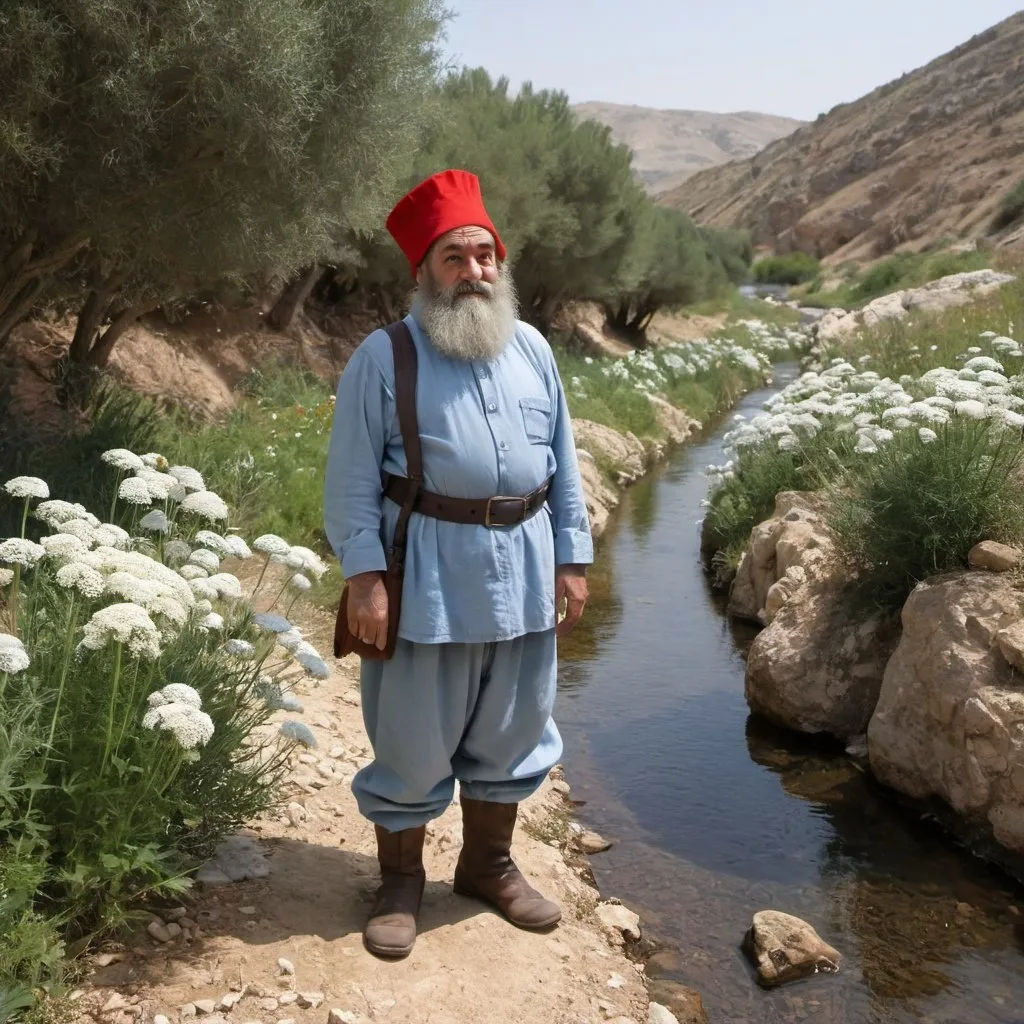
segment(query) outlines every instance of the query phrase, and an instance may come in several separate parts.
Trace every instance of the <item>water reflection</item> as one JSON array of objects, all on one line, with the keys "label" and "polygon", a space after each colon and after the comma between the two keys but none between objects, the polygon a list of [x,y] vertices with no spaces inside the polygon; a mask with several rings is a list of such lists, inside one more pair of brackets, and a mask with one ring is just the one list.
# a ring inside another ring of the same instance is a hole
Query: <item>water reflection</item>
[{"label": "water reflection", "polygon": [[[838,749],[799,740],[749,716],[743,698],[743,655],[755,631],[726,621],[699,568],[698,518],[705,489],[704,466],[722,461],[721,432],[712,432],[655,476],[632,489],[606,536],[591,580],[592,600],[584,623],[562,645],[560,718],[575,796],[585,801],[581,815],[617,844],[592,862],[602,889],[637,907],[651,931],[677,950],[660,972],[699,989],[715,1024],[806,1020],[852,1024],[913,1021],[1024,1024],[1023,926],[1013,909],[1024,893],[897,805]],[[846,958],[841,975],[815,978],[778,992],[759,991],[738,946],[754,910],[773,907],[807,918]],[[767,397],[763,393],[743,402],[749,414]]]}]

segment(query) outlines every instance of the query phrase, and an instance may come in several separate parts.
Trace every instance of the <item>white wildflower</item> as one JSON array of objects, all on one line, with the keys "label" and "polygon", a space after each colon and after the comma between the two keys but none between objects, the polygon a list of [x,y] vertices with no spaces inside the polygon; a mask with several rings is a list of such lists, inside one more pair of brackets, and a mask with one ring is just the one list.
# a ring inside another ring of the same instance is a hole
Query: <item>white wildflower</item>
[{"label": "white wildflower", "polygon": [[224,620],[222,616],[215,612],[210,612],[200,622],[199,629],[206,631],[215,630],[219,631],[224,629]]},{"label": "white wildflower", "polygon": [[208,714],[188,704],[174,702],[154,707],[145,713],[142,722],[144,728],[169,731],[184,749],[192,750],[207,743],[214,733],[214,724]]},{"label": "white wildflower", "polygon": [[290,578],[289,585],[297,591],[302,592],[310,590],[312,586],[311,582],[304,574],[297,573]]},{"label": "white wildflower", "polygon": [[146,467],[162,472],[166,472],[169,466],[169,462],[164,456],[158,453],[147,453],[140,456],[141,460]]},{"label": "white wildflower", "polygon": [[221,559],[230,556],[232,552],[226,538],[210,530],[200,530],[195,535],[194,539],[196,543],[216,553]]},{"label": "white wildflower", "polygon": [[8,586],[13,581],[14,575],[13,570],[2,568],[0,568],[0,588]]},{"label": "white wildflower", "polygon": [[195,598],[210,601],[218,600],[218,593],[216,588],[210,585],[208,579],[192,579],[188,581],[188,585]]},{"label": "white wildflower", "polygon": [[194,607],[194,612],[197,617],[204,616],[213,610],[213,606],[211,601],[204,598],[196,601]]},{"label": "white wildflower", "polygon": [[201,492],[207,490],[203,477],[198,471],[191,467],[187,466],[173,466],[167,471],[173,476],[185,487],[187,491],[196,492]]},{"label": "white wildflower", "polygon": [[145,609],[134,603],[117,603],[96,611],[84,628],[84,636],[78,647],[93,650],[102,649],[111,639],[126,646],[131,653],[137,657],[153,660],[160,656],[160,632]]},{"label": "white wildflower", "polygon": [[188,492],[184,485],[179,482],[175,486],[170,488],[168,492],[168,498],[172,501],[180,503],[184,500],[188,493]]},{"label": "white wildflower", "polygon": [[191,563],[180,566],[177,572],[183,579],[190,580],[207,578],[209,574],[206,569]]},{"label": "white wildflower", "polygon": [[955,402],[954,409],[957,414],[968,418],[978,420],[985,419],[988,415],[988,410],[983,402],[976,400],[965,400]]},{"label": "white wildflower", "polygon": [[261,612],[253,615],[253,622],[261,629],[267,632],[282,633],[290,631],[293,627],[291,623],[283,616],[268,612]]},{"label": "white wildflower", "polygon": [[144,480],[138,477],[129,477],[122,481],[118,490],[118,498],[131,504],[142,505],[150,505],[153,501],[149,488]]},{"label": "white wildflower", "polygon": [[1002,418],[1008,427],[1024,429],[1024,415],[1009,409],[1004,409],[1001,413]]},{"label": "white wildflower", "polygon": [[175,539],[168,542],[164,547],[164,559],[169,566],[176,566],[186,562],[191,553],[191,549],[187,543],[180,539]]},{"label": "white wildflower", "polygon": [[187,495],[180,506],[183,511],[191,513],[211,521],[226,520],[229,516],[229,510],[225,502],[212,491],[197,491]]},{"label": "white wildflower", "polygon": [[141,458],[129,450],[123,449],[112,449],[104,452],[101,456],[102,461],[122,471],[135,472],[146,467]]},{"label": "white wildflower", "polygon": [[247,660],[255,657],[256,649],[252,643],[238,638],[233,638],[226,641],[224,646],[227,653],[233,656]]},{"label": "white wildflower", "polygon": [[283,554],[270,555],[270,561],[275,563],[284,565],[295,570],[302,569],[306,567],[305,559],[299,554],[290,550]]},{"label": "white wildflower", "polygon": [[242,586],[237,577],[229,573],[214,573],[206,582],[217,590],[219,598],[223,600],[239,600],[242,596]]},{"label": "white wildflower", "polygon": [[170,595],[187,607],[192,607],[194,599],[188,585],[175,571],[143,553],[134,551],[122,551],[113,547],[103,546],[87,553],[89,557],[81,556],[79,560],[85,561],[97,570],[107,573],[118,571],[124,571],[141,579],[161,584],[165,588],[162,592]]},{"label": "white wildflower", "polygon": [[69,519],[60,524],[60,532],[72,535],[77,537],[88,545],[92,545],[95,540],[95,534],[96,526],[84,519]]},{"label": "white wildflower", "polygon": [[157,509],[151,511],[141,518],[139,524],[140,528],[147,531],[155,532],[166,534],[170,533],[171,529],[171,524],[162,510]]},{"label": "white wildflower", "polygon": [[324,679],[330,677],[330,670],[320,656],[314,650],[313,652],[302,650],[295,654],[296,661],[300,664],[307,674],[316,678]]},{"label": "white wildflower", "polygon": [[169,621],[173,626],[178,627],[184,626],[188,617],[187,609],[175,598],[165,594],[159,594],[148,601],[146,606],[151,615],[161,616]]},{"label": "white wildflower", "polygon": [[14,498],[30,498],[45,499],[49,498],[49,488],[46,482],[40,478],[29,476],[19,476],[6,481],[3,489]]},{"label": "white wildflower", "polygon": [[145,468],[138,472],[135,479],[140,479],[145,482],[152,499],[160,501],[167,500],[172,489],[179,486],[179,481],[172,475]]},{"label": "white wildflower", "polygon": [[298,628],[293,627],[289,630],[278,633],[276,638],[278,643],[284,648],[290,652],[296,651],[300,644],[304,642],[301,632]]},{"label": "white wildflower", "polygon": [[281,537],[271,534],[266,534],[257,538],[252,545],[253,549],[271,555],[286,555],[291,549],[291,545]]},{"label": "white wildflower", "polygon": [[73,561],[59,568],[54,576],[58,585],[67,589],[77,590],[79,594],[88,599],[97,599],[103,595],[105,588],[105,580],[102,574],[95,569],[80,561]]},{"label": "white wildflower", "polygon": [[158,586],[152,582],[141,579],[128,572],[121,570],[112,573],[106,578],[105,587],[105,592],[122,598],[145,607],[161,593]]},{"label": "white wildflower", "polygon": [[0,633],[0,673],[9,674],[17,674],[27,669],[30,664],[30,658],[21,640],[7,633]]},{"label": "white wildflower", "polygon": [[186,684],[178,683],[172,683],[166,685],[162,688],[152,692],[147,699],[147,705],[151,708],[173,703],[181,703],[199,709],[203,706],[200,694],[192,687]]},{"label": "white wildflower", "polygon": [[918,435],[921,442],[926,444],[934,442],[938,436],[935,431],[925,427],[921,427],[918,431]]},{"label": "white wildflower", "polygon": [[878,452],[878,447],[872,438],[863,434],[858,437],[857,443],[854,450],[859,453],[872,454]]},{"label": "white wildflower", "polygon": [[110,523],[101,523],[94,531],[94,543],[99,546],[125,551],[131,547],[131,535],[120,526]]},{"label": "white wildflower", "polygon": [[46,554],[45,548],[29,540],[18,538],[10,538],[0,543],[0,563],[15,564],[28,568],[35,566]]},{"label": "white wildflower", "polygon": [[69,559],[79,555],[88,550],[88,545],[80,539],[71,534],[55,533],[40,538],[40,543],[46,553],[46,557],[54,559]]},{"label": "white wildflower", "polygon": [[84,507],[78,503],[73,503],[58,499],[53,499],[39,503],[34,512],[35,517],[53,528],[69,520],[85,518],[89,515]]},{"label": "white wildflower", "polygon": [[189,564],[198,566],[203,569],[208,573],[213,573],[217,572],[220,566],[220,558],[215,552],[205,549],[196,549],[189,555]]},{"label": "white wildflower", "polygon": [[234,557],[245,560],[251,558],[253,554],[248,545],[243,538],[237,535],[228,535],[224,539],[230,554]]}]

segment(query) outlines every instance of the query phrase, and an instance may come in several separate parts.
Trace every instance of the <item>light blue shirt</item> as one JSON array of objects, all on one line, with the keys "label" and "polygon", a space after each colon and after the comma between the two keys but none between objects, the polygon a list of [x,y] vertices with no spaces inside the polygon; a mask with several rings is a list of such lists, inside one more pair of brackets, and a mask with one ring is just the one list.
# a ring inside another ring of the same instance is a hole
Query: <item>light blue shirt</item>
[{"label": "light blue shirt", "polygon": [[[513,339],[492,363],[449,359],[436,349],[411,315],[407,320],[418,354],[417,406],[426,490],[461,499],[527,495],[552,476],[547,505],[527,522],[502,528],[450,523],[414,513],[410,519],[399,637],[418,643],[493,642],[554,627],[554,581],[555,565],[591,563],[593,546],[567,406],[552,351],[541,333],[519,321]],[[339,382],[327,462],[324,498],[326,533],[347,577],[383,569],[400,508],[382,495],[382,473],[406,476],[406,464],[396,408],[393,360],[389,335],[379,329],[368,336],[352,355]]]}]

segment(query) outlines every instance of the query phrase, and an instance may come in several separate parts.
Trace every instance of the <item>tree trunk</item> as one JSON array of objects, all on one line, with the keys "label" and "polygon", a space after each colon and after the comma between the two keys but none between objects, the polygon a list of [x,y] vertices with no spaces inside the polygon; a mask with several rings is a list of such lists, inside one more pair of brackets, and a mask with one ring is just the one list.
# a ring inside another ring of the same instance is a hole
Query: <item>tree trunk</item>
[{"label": "tree trunk", "polygon": [[109,293],[101,288],[95,288],[89,292],[78,316],[75,331],[68,353],[69,361],[83,366],[88,362],[91,349],[110,305]]},{"label": "tree trunk", "polygon": [[92,367],[103,370],[108,364],[115,344],[124,333],[137,322],[140,316],[154,308],[153,303],[140,303],[125,308],[114,314],[110,324],[100,337],[96,340],[88,354],[87,363]]},{"label": "tree trunk", "polygon": [[270,325],[280,331],[285,331],[290,329],[298,312],[304,305],[323,272],[324,268],[318,264],[313,264],[291,281],[266,318]]}]

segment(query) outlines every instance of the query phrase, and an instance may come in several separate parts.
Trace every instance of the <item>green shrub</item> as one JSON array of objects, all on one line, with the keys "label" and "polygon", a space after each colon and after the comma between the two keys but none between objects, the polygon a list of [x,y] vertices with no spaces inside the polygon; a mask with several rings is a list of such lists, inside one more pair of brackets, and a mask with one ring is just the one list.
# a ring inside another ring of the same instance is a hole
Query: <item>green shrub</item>
[{"label": "green shrub", "polygon": [[1014,223],[1024,215],[1024,178],[1001,200],[999,208],[992,221],[992,230],[1000,230]]},{"label": "green shrub", "polygon": [[[64,937],[81,940],[120,927],[142,901],[172,897],[190,885],[187,875],[223,837],[273,804],[291,743],[271,741],[260,731],[275,710],[287,706],[286,691],[304,676],[325,677],[329,672],[312,647],[277,647],[277,625],[253,615],[253,599],[267,586],[270,555],[287,565],[284,584],[271,604],[286,615],[311,582],[295,570],[320,577],[327,568],[315,554],[276,538],[259,544],[258,583],[247,597],[238,578],[219,570],[222,559],[254,557],[240,537],[211,530],[224,525],[228,510],[188,467],[170,468],[163,456],[112,451],[97,466],[110,492],[96,508],[128,528],[122,531],[81,508],[50,500],[44,480],[18,477],[3,486],[14,505],[21,529],[0,544],[0,892],[0,987],[17,1003],[19,991],[57,987],[61,981]],[[40,543],[25,539],[31,525]]]},{"label": "green shrub", "polygon": [[808,253],[794,252],[781,256],[766,257],[754,263],[752,269],[754,280],[760,283],[786,285],[795,285],[811,281],[820,274],[820,264],[818,259]]},{"label": "green shrub", "polygon": [[969,548],[983,539],[1014,541],[1024,535],[1024,507],[1013,475],[1024,456],[1020,435],[989,422],[957,417],[939,428],[932,443],[923,443],[912,433],[904,433],[850,470],[829,517],[842,547],[858,571],[861,591],[879,604],[898,607],[916,583],[938,572],[966,566]]}]

